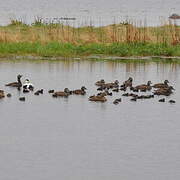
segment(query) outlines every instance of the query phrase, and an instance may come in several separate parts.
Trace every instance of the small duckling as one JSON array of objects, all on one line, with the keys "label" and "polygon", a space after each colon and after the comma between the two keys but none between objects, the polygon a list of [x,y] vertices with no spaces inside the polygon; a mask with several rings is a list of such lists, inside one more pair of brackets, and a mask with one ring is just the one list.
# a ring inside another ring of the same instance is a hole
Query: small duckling
[{"label": "small duckling", "polygon": [[33,94],[35,95],[39,95],[39,91],[37,91]]},{"label": "small duckling", "polygon": [[165,102],[165,98],[161,98],[163,99],[159,99],[159,102]]},{"label": "small duckling", "polygon": [[19,100],[21,101],[25,101],[25,97],[20,97]]},{"label": "small duckling", "polygon": [[114,88],[116,89],[112,89],[113,92],[119,92],[119,88]]},{"label": "small duckling", "polygon": [[128,89],[124,86],[119,89],[122,91],[126,91]]},{"label": "small duckling", "polygon": [[133,101],[137,101],[137,99],[138,98],[134,97],[129,100]]},{"label": "small duckling", "polygon": [[115,105],[119,104],[119,102],[116,98],[113,102],[114,105],[115,103]]},{"label": "small duckling", "polygon": [[101,91],[105,90],[105,87],[103,86],[99,86],[101,87],[97,88],[97,91]]},{"label": "small duckling", "polygon": [[177,102],[174,100],[169,100],[169,103],[173,103],[172,104]]},{"label": "small duckling", "polygon": [[9,93],[5,96],[9,97],[13,96]]},{"label": "small duckling", "polygon": [[41,89],[39,90],[38,90],[40,94],[43,94],[43,91],[45,90]]},{"label": "small duckling", "polygon": [[23,91],[23,93],[29,93],[31,91],[28,89],[24,88]]},{"label": "small duckling", "polygon": [[123,94],[121,95],[123,96],[129,96],[129,93],[125,93]]},{"label": "small duckling", "polygon": [[49,90],[48,93],[54,93],[54,90]]}]

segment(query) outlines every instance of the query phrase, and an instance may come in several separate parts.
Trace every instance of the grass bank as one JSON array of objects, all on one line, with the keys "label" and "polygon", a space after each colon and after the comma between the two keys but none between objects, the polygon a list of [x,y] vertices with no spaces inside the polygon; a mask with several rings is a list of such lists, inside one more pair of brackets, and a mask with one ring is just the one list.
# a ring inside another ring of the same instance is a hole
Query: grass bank
[{"label": "grass bank", "polygon": [[1,41],[0,46],[0,57],[18,56],[19,55],[25,56],[27,55],[47,57],[79,57],[93,55],[117,56],[121,56],[125,57],[130,56],[179,56],[180,58],[180,45],[172,46],[174,45],[163,44],[155,43],[157,44],[149,43],[119,43],[101,44],[97,43],[79,44],[68,43],[52,42],[47,43],[33,42],[11,42],[3,43]]},{"label": "grass bank", "polygon": [[0,26],[0,57],[4,57],[22,55],[29,55],[47,57],[72,57],[94,55],[117,56],[121,56],[125,57],[130,56],[180,56],[180,27],[170,22],[167,24],[157,27],[147,27],[143,25],[139,26],[135,23],[125,22],[127,23],[113,24],[108,26],[96,27],[89,25],[81,27],[73,27],[68,25],[58,24],[43,24],[40,20],[30,25],[24,24],[23,22],[12,19],[10,24],[6,26]]}]

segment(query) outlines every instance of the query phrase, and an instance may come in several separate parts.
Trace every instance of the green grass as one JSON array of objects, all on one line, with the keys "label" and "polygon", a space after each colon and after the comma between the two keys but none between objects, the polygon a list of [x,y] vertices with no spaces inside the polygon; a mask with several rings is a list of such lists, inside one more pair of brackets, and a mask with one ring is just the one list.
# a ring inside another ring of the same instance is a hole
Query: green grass
[{"label": "green grass", "polygon": [[117,56],[125,56],[123,57],[132,56],[180,56],[180,45],[173,46],[171,45],[162,44],[144,43],[122,43],[100,44],[96,43],[90,44],[84,44],[76,45],[69,43],[50,42],[45,44],[39,43],[33,43],[25,42],[17,43],[13,43],[7,42],[9,43],[0,43],[0,56],[3,57],[13,56],[20,55],[28,55],[48,57],[56,57],[60,56],[65,57],[72,57],[83,56],[94,55]]}]

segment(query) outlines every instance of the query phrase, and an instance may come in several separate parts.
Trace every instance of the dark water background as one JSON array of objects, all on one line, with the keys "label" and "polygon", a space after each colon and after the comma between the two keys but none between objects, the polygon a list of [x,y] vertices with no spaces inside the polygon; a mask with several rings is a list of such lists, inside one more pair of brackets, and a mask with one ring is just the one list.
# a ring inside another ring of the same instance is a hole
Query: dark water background
[{"label": "dark water background", "polygon": [[[122,63],[124,62],[89,61],[10,61],[0,61],[0,88],[8,92],[12,93],[13,97],[0,100],[0,152],[1,156],[0,167],[0,177],[4,180],[48,180],[50,179],[57,180],[61,179],[66,180],[117,180],[121,179],[126,180],[138,180],[142,179],[151,180],[179,180],[180,176],[180,130],[180,113],[179,109],[180,101],[180,64],[174,63],[142,62]],[[113,100],[117,97],[121,97],[121,93],[114,93],[113,97],[108,97],[107,103],[94,103],[88,101],[88,96],[93,94],[97,91],[94,82],[102,78],[109,82],[118,79],[121,83],[130,76],[133,76],[135,84],[144,83],[150,80],[155,83],[168,79],[176,90],[172,96],[167,98],[176,100],[176,104],[171,105],[167,102],[163,103],[157,101],[162,97],[134,102],[130,102],[129,98],[126,97],[122,98],[122,103],[116,106],[112,104]],[[44,95],[36,96],[31,93],[26,95],[26,101],[21,103],[18,99],[19,96],[23,96],[22,92],[4,86],[5,83],[14,81],[18,73],[23,74],[23,80],[28,77],[34,84],[36,89],[43,88],[45,91]],[[54,99],[46,92],[50,89],[63,90],[65,86],[75,90],[83,85],[85,85],[88,89],[86,96],[71,96],[68,98],[62,98]]]}]

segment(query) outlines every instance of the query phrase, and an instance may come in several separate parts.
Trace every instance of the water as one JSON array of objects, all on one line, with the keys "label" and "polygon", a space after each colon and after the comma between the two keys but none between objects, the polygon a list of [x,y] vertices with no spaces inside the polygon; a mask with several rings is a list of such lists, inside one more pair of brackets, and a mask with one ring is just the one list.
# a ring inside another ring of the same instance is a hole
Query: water
[{"label": "water", "polygon": [[[153,62],[141,63],[129,63],[98,61],[12,61],[0,61],[0,88],[8,92],[12,93],[13,97],[0,100],[0,152],[1,156],[0,167],[0,173],[1,179],[8,180],[17,180],[21,179],[32,180],[57,180],[61,179],[66,180],[117,180],[121,179],[128,180],[137,180],[141,179],[152,180],[156,179],[161,180],[179,180],[180,176],[180,152],[179,154],[180,143],[179,139],[180,135],[179,109],[180,101],[180,64],[170,63],[157,63]],[[150,80],[154,83],[159,82],[165,79],[169,80],[176,90],[172,96],[167,98],[176,100],[176,104],[163,103],[157,102],[161,97],[134,102],[130,102],[129,97],[123,97],[121,104],[115,106],[112,102],[117,97],[121,97],[121,93],[114,93],[113,97],[108,97],[107,103],[96,103],[88,101],[88,97],[96,92],[95,81],[103,78],[108,81],[112,81],[117,79],[121,82],[128,78],[131,75],[135,80],[135,84],[143,83]],[[45,93],[39,96],[34,96],[33,93],[26,94],[26,102],[20,102],[17,97],[24,96],[21,92],[4,86],[5,83],[14,81],[18,73],[23,74],[23,79],[28,78],[35,84],[36,89],[43,88]],[[63,90],[65,86],[74,89],[81,87],[84,84],[88,89],[87,96],[71,96],[68,98],[52,98],[46,91],[50,89]]]},{"label": "water", "polygon": [[92,20],[93,25],[106,25],[114,22],[118,23],[124,21],[128,19],[139,22],[140,20],[144,23],[145,18],[147,21],[148,25],[159,25],[162,21],[167,20],[169,16],[173,13],[180,13],[180,1],[178,0],[171,1],[167,0],[135,0],[137,1],[129,0],[98,0],[100,1],[92,0],[60,0],[62,1],[54,0],[9,0],[5,2],[2,0],[0,0],[1,5],[0,8],[0,24],[6,24],[10,22],[10,18],[19,18],[23,20],[28,23],[31,23],[36,15],[44,18],[67,17],[74,17],[78,19],[71,24],[78,25],[85,25],[87,22],[88,26]]}]

